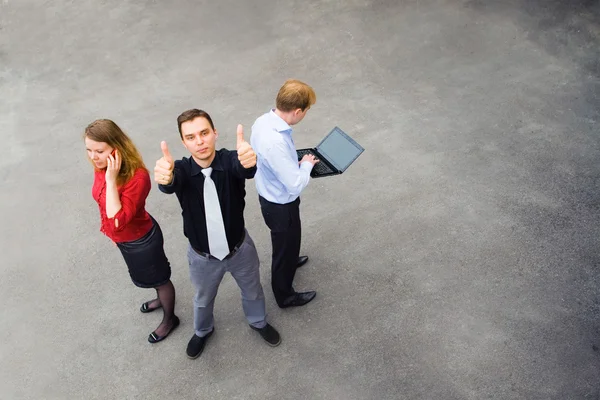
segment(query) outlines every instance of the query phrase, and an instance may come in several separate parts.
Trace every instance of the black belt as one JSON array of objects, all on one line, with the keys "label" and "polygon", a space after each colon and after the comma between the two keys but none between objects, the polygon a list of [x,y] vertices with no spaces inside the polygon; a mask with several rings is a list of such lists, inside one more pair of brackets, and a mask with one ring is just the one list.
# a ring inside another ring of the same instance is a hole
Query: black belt
[{"label": "black belt", "polygon": [[300,204],[300,197],[297,197],[294,201],[287,203],[276,203],[269,201],[263,197],[259,195],[259,202],[261,205],[270,205],[282,207],[295,205]]},{"label": "black belt", "polygon": [[[233,249],[228,255],[223,258],[223,260],[231,258],[239,249],[242,245],[245,239],[246,233],[245,229],[242,234],[242,236],[239,242],[235,245]],[[213,258],[218,260],[219,259],[210,254],[198,250],[193,247],[191,248],[198,254],[206,258]]]}]

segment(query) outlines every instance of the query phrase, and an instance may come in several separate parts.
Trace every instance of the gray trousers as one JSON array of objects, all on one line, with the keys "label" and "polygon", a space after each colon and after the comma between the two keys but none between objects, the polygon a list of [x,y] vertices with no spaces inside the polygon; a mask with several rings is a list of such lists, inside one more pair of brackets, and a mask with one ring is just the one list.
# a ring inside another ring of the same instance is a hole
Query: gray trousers
[{"label": "gray trousers", "polygon": [[244,241],[237,251],[231,256],[221,261],[213,257],[208,257],[198,254],[192,247],[188,246],[188,259],[190,270],[190,279],[196,291],[194,298],[194,327],[196,336],[203,337],[213,330],[214,324],[213,310],[218,288],[226,272],[230,272],[241,290],[242,304],[244,312],[249,324],[259,329],[266,325],[266,312],[265,299],[262,286],[260,282],[259,266],[260,264],[256,248],[252,239],[246,231]]}]

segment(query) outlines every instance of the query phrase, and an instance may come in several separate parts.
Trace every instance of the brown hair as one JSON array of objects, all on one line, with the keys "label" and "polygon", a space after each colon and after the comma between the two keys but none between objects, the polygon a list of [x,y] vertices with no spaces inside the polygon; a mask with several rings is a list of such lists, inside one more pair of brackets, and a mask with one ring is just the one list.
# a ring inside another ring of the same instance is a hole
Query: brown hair
[{"label": "brown hair", "polygon": [[301,81],[293,79],[288,79],[279,90],[276,99],[276,108],[281,111],[286,112],[294,111],[299,108],[303,111],[316,103],[316,95],[312,87]]},{"label": "brown hair", "polygon": [[106,143],[117,150],[121,159],[121,166],[117,180],[117,184],[120,186],[128,182],[139,168],[147,169],[139,152],[132,141],[121,129],[116,123],[108,119],[99,119],[88,125],[85,130],[84,137],[92,140],[98,142]]},{"label": "brown hair", "polygon": [[182,132],[181,128],[182,124],[186,122],[191,121],[199,117],[205,118],[209,123],[214,132],[214,125],[212,119],[208,113],[202,110],[196,109],[185,110],[177,119],[178,127],[181,139],[183,140]]}]

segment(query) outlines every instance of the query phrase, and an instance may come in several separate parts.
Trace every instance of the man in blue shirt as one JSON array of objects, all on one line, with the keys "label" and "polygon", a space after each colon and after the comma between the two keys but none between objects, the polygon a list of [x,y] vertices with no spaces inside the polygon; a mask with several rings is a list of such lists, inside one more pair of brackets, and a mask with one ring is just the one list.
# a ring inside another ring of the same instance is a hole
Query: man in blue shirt
[{"label": "man in blue shirt", "polygon": [[318,161],[313,155],[305,155],[299,163],[292,135],[292,126],[300,122],[316,100],[315,92],[309,85],[297,80],[287,80],[280,89],[276,99],[276,107],[257,119],[252,127],[251,145],[257,155],[257,171],[255,176],[256,186],[264,219],[271,232],[272,248],[271,283],[273,292],[278,305],[283,308],[305,305],[316,296],[316,291],[296,292],[293,287],[293,281],[296,269],[308,261],[308,257],[299,255],[301,243],[301,223],[299,214],[300,194],[309,183],[311,170]]}]

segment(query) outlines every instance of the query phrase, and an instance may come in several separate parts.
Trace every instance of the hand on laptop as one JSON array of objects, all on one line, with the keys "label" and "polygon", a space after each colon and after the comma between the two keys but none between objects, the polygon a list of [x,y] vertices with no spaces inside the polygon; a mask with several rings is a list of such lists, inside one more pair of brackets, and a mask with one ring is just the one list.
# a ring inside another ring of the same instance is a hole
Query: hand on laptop
[{"label": "hand on laptop", "polygon": [[313,166],[320,161],[313,155],[311,154],[305,154],[301,160],[300,159],[299,165],[306,161],[310,162]]}]

